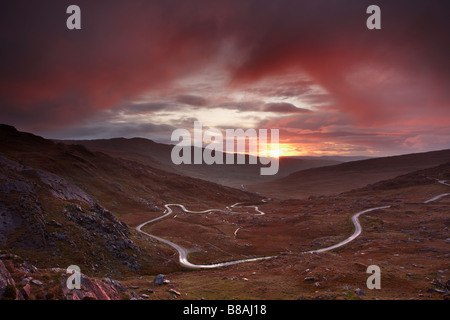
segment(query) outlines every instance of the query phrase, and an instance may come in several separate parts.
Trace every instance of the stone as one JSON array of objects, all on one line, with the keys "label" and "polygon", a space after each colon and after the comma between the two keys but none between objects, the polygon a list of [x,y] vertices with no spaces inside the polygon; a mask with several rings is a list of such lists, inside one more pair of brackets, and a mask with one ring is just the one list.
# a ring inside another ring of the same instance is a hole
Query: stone
[{"label": "stone", "polygon": [[20,284],[25,286],[26,285],[29,283],[32,278],[31,277],[27,277],[23,279],[20,283]]},{"label": "stone", "polygon": [[[91,278],[81,273],[82,290],[69,290],[66,285],[66,279],[61,280],[61,286],[65,295],[67,300],[83,300],[87,299],[96,300],[119,300],[121,299],[120,295],[118,291],[112,283],[113,279],[108,282],[97,279]],[[133,298],[136,295],[130,294]]]},{"label": "stone", "polygon": [[170,292],[178,296],[182,295],[181,294],[181,293],[173,289],[169,289],[168,292]]},{"label": "stone", "polygon": [[7,286],[11,285],[15,287],[15,283],[11,275],[1,260],[0,261],[0,300],[3,299],[5,291]]},{"label": "stone", "polygon": [[47,225],[54,226],[60,228],[62,227],[62,224],[54,220],[52,220],[46,224],[49,224]]},{"label": "stone", "polygon": [[366,296],[366,294],[359,288],[358,287],[355,291],[355,293],[359,296]]},{"label": "stone", "polygon": [[32,298],[31,289],[30,285],[27,283],[22,289],[22,293],[24,297],[24,298],[28,300]]},{"label": "stone", "polygon": [[164,283],[164,281],[165,275],[161,274],[158,274],[154,279],[153,281],[154,285],[163,285]]},{"label": "stone", "polygon": [[39,286],[42,286],[43,284],[41,281],[37,280],[33,279],[35,280],[31,280],[32,283]]},{"label": "stone", "polygon": [[433,290],[438,293],[441,294],[443,294],[447,292],[444,290],[439,289],[435,288]]}]

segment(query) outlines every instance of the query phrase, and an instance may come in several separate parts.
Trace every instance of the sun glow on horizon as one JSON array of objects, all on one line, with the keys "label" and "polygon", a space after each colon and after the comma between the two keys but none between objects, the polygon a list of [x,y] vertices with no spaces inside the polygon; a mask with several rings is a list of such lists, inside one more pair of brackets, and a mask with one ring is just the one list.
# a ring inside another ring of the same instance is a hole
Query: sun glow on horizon
[{"label": "sun glow on horizon", "polygon": [[303,152],[299,149],[298,145],[285,143],[281,143],[277,144],[268,144],[267,149],[264,153],[259,155],[273,158],[287,157],[294,156],[299,156],[303,155]]},{"label": "sun glow on horizon", "polygon": [[270,149],[269,153],[268,151],[270,157],[273,158],[278,158],[280,157],[282,153],[280,149],[279,148],[277,149]]}]

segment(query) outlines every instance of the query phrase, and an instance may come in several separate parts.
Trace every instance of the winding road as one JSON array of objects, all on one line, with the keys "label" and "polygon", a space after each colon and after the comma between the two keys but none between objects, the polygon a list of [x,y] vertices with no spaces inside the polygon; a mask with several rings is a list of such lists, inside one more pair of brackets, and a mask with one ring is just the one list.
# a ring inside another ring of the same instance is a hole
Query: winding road
[{"label": "winding road", "polygon": [[[166,244],[172,247],[178,251],[179,255],[179,261],[181,265],[187,268],[196,269],[216,268],[221,267],[237,264],[245,262],[255,261],[273,258],[276,256],[269,256],[246,259],[232,261],[213,264],[203,265],[193,264],[187,260],[188,250],[175,243],[157,236],[142,231],[142,227],[146,225],[154,222],[164,218],[170,215],[173,211],[171,206],[177,206],[181,208],[184,212],[191,213],[198,213],[221,212],[231,212],[228,210],[214,209],[210,209],[202,211],[191,211],[185,208],[184,205],[178,204],[165,204],[166,212],[164,215],[143,223],[136,227],[137,231]],[[250,206],[254,207],[257,212],[261,212],[257,206]],[[230,207],[234,207],[240,204],[238,202]]]},{"label": "winding road", "polygon": [[337,248],[345,245],[349,243],[355,239],[361,234],[362,230],[358,217],[363,214],[376,210],[389,208],[392,206],[380,206],[382,207],[377,207],[364,210],[357,213],[352,216],[352,221],[355,227],[355,231],[354,232],[351,236],[344,240],[334,245],[325,248],[314,250],[303,252],[304,253],[315,253],[326,252]]},{"label": "winding road", "polygon": [[[223,212],[230,213],[232,208],[239,206],[246,207],[253,207],[259,216],[266,214],[255,205],[245,205],[245,203],[239,202],[225,208],[228,210],[216,209],[211,209],[200,211],[193,211],[186,209],[184,205],[180,204],[165,204],[166,211],[163,215],[143,223],[136,227],[137,231],[149,237],[153,238],[174,248],[179,253],[179,263],[184,267],[192,269],[206,269],[222,267],[248,262],[275,258],[278,256],[267,256],[245,259],[231,261],[205,265],[203,264],[193,264],[187,260],[188,250],[175,243],[157,236],[148,233],[141,230],[145,225],[153,223],[166,217],[173,213],[172,206],[177,206],[187,213],[198,213]],[[343,246],[351,242],[361,234],[362,228],[358,218],[363,214],[377,210],[390,208],[392,206],[381,206],[363,210],[353,215],[351,219],[355,229],[354,233],[343,241],[331,246],[315,250],[300,252],[301,253],[320,253],[333,250]],[[444,193],[422,202],[426,204],[437,200],[443,197],[450,195],[450,193]],[[446,184],[446,180],[437,180],[437,182],[450,187],[450,184]],[[271,199],[264,199],[263,202],[269,201]],[[235,232],[235,236],[239,229],[239,228]]]}]

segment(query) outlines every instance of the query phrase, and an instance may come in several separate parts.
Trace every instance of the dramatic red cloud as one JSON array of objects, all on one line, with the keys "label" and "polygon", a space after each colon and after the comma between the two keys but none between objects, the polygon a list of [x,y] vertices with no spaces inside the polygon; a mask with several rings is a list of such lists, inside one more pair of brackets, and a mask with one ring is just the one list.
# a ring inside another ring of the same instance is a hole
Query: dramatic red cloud
[{"label": "dramatic red cloud", "polygon": [[[79,2],[82,12],[83,29],[79,31],[68,31],[65,27],[65,13],[66,3],[59,1],[48,3],[28,3],[23,7],[13,4],[14,8],[2,10],[2,15],[9,16],[6,22],[10,28],[2,28],[2,37],[8,41],[6,58],[1,61],[2,74],[0,81],[2,106],[1,115],[3,119],[23,125],[28,128],[43,128],[67,124],[74,124],[100,109],[112,108],[121,102],[149,90],[162,89],[176,78],[200,68],[210,56],[215,54],[219,44],[214,36],[218,23],[204,12],[195,9],[183,11],[184,4],[161,5],[157,2],[138,1],[126,4],[122,1],[112,1],[102,5],[91,1]],[[15,15],[21,19],[15,21],[10,18]],[[26,7],[24,11],[17,10]]]},{"label": "dramatic red cloud", "polygon": [[[87,122],[91,125],[86,132],[102,132],[118,127],[107,124],[112,114],[141,114],[167,111],[178,112],[179,119],[161,126],[161,119],[146,126],[135,126],[153,132],[159,128],[167,130],[191,118],[190,109],[226,108],[259,113],[262,127],[282,128],[281,137],[291,150],[307,149],[311,152],[365,152],[392,153],[450,147],[448,127],[450,120],[450,33],[449,6],[442,1],[376,1],[382,11],[382,30],[369,30],[365,27],[366,9],[373,2],[364,0],[332,1],[317,0],[299,1],[208,1],[204,0],[182,1],[76,1],[82,11],[82,30],[67,31],[65,11],[70,2],[60,0],[37,2],[19,0],[3,5],[0,15],[3,25],[0,31],[2,50],[0,62],[0,122],[16,125],[19,129],[37,132],[80,132]],[[206,75],[211,66],[228,80],[222,82],[222,87],[191,84],[189,91],[178,82],[183,78]],[[156,101],[135,102],[150,93],[162,99]],[[132,134],[133,123],[127,123],[117,133]],[[289,81],[272,83],[270,79],[281,79],[289,74]],[[257,100],[245,101],[246,94],[259,95]],[[265,86],[251,89],[252,85],[266,79]],[[234,119],[229,126],[239,126],[240,119]],[[312,90],[313,85],[321,88],[322,94]],[[300,78],[292,80],[292,75],[298,73]]]}]

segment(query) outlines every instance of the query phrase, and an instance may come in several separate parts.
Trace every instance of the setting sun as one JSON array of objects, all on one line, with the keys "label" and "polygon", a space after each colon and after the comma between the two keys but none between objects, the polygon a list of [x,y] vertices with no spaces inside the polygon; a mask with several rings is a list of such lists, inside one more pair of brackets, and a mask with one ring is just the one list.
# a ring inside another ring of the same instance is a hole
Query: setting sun
[{"label": "setting sun", "polygon": [[279,149],[273,149],[275,150],[271,150],[268,152],[271,158],[279,158],[281,155],[281,150]]},{"label": "setting sun", "polygon": [[286,157],[294,156],[298,156],[303,154],[302,150],[299,150],[298,146],[294,145],[295,144],[284,143],[280,143],[278,144],[271,144],[268,146],[268,150],[262,154],[261,155],[261,156],[265,156],[273,158]]}]

